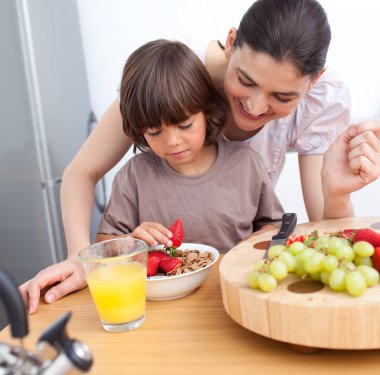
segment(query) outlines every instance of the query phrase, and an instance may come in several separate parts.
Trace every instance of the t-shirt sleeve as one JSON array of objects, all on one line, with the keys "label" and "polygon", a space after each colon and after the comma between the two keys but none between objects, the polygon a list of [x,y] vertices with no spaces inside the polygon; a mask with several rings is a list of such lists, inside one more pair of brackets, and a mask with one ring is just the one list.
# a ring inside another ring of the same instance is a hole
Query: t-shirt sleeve
[{"label": "t-shirt sleeve", "polygon": [[112,187],[112,191],[109,202],[101,218],[98,229],[98,233],[121,235],[130,233],[139,225],[137,189],[131,168],[131,161],[128,161],[126,165],[117,173],[113,181]]},{"label": "t-shirt sleeve", "polygon": [[314,86],[306,96],[300,103],[294,118],[295,123],[288,135],[288,150],[293,150],[303,155],[312,155],[324,153],[339,134],[349,126],[350,122],[350,97],[348,88],[336,73],[330,73],[326,72]]}]

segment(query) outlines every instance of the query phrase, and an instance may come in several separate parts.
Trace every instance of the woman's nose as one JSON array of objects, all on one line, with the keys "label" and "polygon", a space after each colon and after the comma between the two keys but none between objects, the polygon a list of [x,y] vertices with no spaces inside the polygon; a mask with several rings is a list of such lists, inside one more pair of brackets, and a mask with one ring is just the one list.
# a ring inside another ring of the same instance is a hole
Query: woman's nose
[{"label": "woman's nose", "polygon": [[269,105],[269,104],[266,97],[263,93],[257,92],[255,93],[254,93],[248,98],[247,102],[247,106],[250,114],[254,116],[258,116],[262,114],[267,112]]}]

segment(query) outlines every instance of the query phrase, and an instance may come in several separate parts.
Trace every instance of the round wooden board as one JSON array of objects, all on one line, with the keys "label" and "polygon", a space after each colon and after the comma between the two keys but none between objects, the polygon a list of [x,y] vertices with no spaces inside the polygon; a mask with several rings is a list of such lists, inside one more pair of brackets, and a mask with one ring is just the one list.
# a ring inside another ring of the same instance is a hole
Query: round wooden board
[{"label": "round wooden board", "polygon": [[[238,323],[249,330],[269,338],[293,344],[317,348],[340,349],[380,349],[380,284],[368,289],[362,297],[353,297],[344,292],[340,293],[334,292],[318,283],[302,281],[293,274],[282,280],[273,292],[267,293],[250,288],[246,282],[247,274],[252,271],[254,264],[260,260],[264,254],[263,248],[277,231],[271,231],[241,243],[229,251],[223,258],[219,266],[223,302],[226,312]],[[298,225],[295,230],[294,234],[302,234],[309,233],[316,229],[320,235],[335,232],[344,229],[356,229],[370,227],[376,230],[380,230],[380,217],[370,217],[366,218],[350,218],[331,220],[327,220]]]}]

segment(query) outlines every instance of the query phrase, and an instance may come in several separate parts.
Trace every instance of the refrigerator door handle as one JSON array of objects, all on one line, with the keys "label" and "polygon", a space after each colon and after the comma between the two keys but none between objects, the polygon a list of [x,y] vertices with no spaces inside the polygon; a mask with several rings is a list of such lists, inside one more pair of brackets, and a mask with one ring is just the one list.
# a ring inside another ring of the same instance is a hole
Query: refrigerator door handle
[{"label": "refrigerator door handle", "polygon": [[[102,213],[105,211],[106,203],[107,199],[106,198],[106,186],[105,179],[104,177],[99,180],[96,186],[95,193],[95,205],[99,212]],[[87,136],[89,136],[94,129],[97,123],[97,119],[95,113],[91,110],[88,118],[87,131]]]}]

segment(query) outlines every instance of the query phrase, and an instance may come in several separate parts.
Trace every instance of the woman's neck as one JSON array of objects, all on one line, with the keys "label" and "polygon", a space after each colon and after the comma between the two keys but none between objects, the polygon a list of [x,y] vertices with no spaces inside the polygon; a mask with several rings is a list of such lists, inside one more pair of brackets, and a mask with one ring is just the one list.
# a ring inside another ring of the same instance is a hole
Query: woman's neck
[{"label": "woman's neck", "polygon": [[251,131],[246,131],[239,128],[235,125],[231,112],[229,112],[227,118],[227,120],[224,131],[224,134],[226,138],[232,141],[244,141],[254,136],[261,131],[262,127],[260,129],[256,129]]}]

